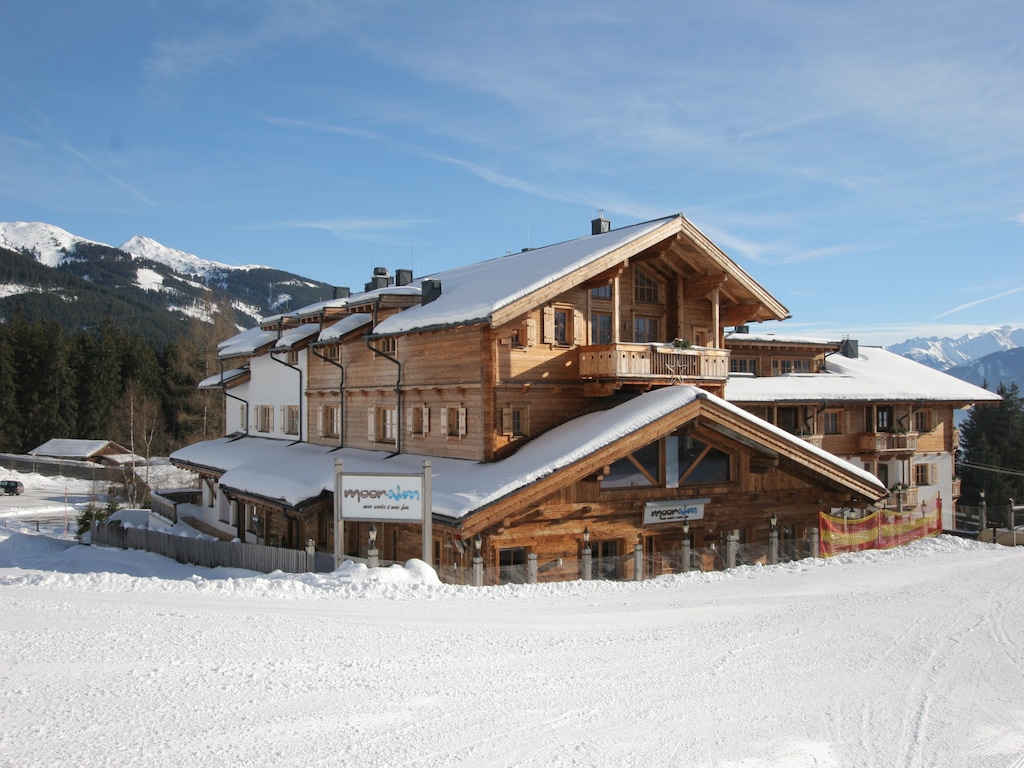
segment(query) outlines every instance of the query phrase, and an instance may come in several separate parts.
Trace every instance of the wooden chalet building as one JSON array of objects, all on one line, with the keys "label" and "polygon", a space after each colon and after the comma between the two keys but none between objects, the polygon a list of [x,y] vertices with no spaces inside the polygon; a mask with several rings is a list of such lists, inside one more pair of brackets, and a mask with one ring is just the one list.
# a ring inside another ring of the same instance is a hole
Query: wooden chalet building
[{"label": "wooden chalet building", "polygon": [[[364,290],[266,320],[220,345],[223,371],[199,385],[225,394],[227,437],[182,448],[171,459],[201,473],[206,521],[249,540],[300,548],[311,538],[321,551],[333,551],[333,463],[340,458],[347,471],[404,474],[431,460],[433,495],[433,564],[445,579],[461,581],[476,541],[492,583],[533,555],[543,580],[579,578],[578,555],[587,534],[598,574],[632,579],[628,555],[639,545],[647,573],[661,572],[680,550],[686,524],[694,549],[721,545],[728,533],[745,542],[766,541],[773,514],[787,537],[801,538],[823,510],[871,511],[888,493],[869,465],[852,463],[797,435],[781,413],[754,397],[750,412],[729,402],[736,361],[769,354],[753,340],[741,349],[725,329],[789,317],[783,306],[681,215],[612,230],[603,216],[593,221],[591,235],[415,279],[409,271],[377,269]],[[420,525],[385,522],[376,527],[381,558],[398,561],[421,556]],[[369,523],[344,526],[344,555],[366,556]],[[823,360],[831,348],[810,346],[800,355]]]},{"label": "wooden chalet building", "polygon": [[954,529],[954,503],[961,493],[954,463],[959,438],[954,419],[955,411],[980,403],[999,401],[998,395],[877,347],[866,347],[853,340],[831,341],[747,333],[745,329],[727,336],[731,370],[727,398],[749,412],[875,475],[891,491],[881,506],[899,512],[918,509],[941,512],[944,530]]}]

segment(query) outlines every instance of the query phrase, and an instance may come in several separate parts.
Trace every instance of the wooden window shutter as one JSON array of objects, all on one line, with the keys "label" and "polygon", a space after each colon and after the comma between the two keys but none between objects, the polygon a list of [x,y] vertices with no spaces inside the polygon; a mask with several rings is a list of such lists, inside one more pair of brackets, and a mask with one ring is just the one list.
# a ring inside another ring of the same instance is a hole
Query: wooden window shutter
[{"label": "wooden window shutter", "polygon": [[525,327],[526,329],[526,335],[525,342],[526,346],[531,347],[536,346],[538,342],[537,335],[537,326],[536,319],[530,316],[526,321]]},{"label": "wooden window shutter", "polygon": [[367,430],[368,440],[372,442],[374,441],[376,436],[375,431],[375,409],[373,406],[369,406],[367,410],[368,411],[367,418]]},{"label": "wooden window shutter", "polygon": [[932,485],[937,485],[939,482],[939,465],[934,463],[929,465],[929,483]]},{"label": "wooden window shutter", "polygon": [[545,306],[543,309],[543,318],[542,341],[550,344],[555,342],[554,333],[554,308],[551,306]]},{"label": "wooden window shutter", "polygon": [[429,431],[429,421],[430,409],[426,406],[422,406],[422,432],[425,436]]},{"label": "wooden window shutter", "polygon": [[406,423],[408,426],[408,430],[411,435],[413,433],[414,423],[413,415],[414,411],[414,406],[407,406],[406,411]]},{"label": "wooden window shutter", "polygon": [[465,435],[467,431],[467,417],[466,410],[463,406],[458,409],[458,434],[460,438]]},{"label": "wooden window shutter", "polygon": [[503,407],[501,413],[501,435],[512,435],[512,408],[508,407]]},{"label": "wooden window shutter", "polygon": [[585,334],[586,330],[585,326],[583,313],[577,309],[573,309],[573,344],[580,347],[586,343],[586,338]]}]

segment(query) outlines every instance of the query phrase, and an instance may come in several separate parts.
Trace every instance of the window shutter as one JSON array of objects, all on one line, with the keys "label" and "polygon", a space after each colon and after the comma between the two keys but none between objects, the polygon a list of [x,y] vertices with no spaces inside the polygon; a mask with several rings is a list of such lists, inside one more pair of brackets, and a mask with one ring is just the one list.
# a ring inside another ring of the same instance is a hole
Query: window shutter
[{"label": "window shutter", "polygon": [[422,408],[422,431],[425,436],[429,431],[429,419],[430,409],[424,405]]},{"label": "window shutter", "polygon": [[537,325],[535,317],[529,317],[526,321],[526,337],[525,342],[526,346],[531,347],[535,346],[538,342],[537,337]]},{"label": "window shutter", "polygon": [[409,405],[406,409],[406,422],[409,433],[413,435],[414,423],[413,415],[414,413],[414,407]]},{"label": "window shutter", "polygon": [[551,306],[545,306],[543,309],[543,320],[542,339],[543,343],[554,343],[554,308]]},{"label": "window shutter", "polygon": [[580,346],[584,345],[586,341],[585,336],[585,326],[583,313],[579,309],[574,309],[573,314],[573,345]]},{"label": "window shutter", "polygon": [[450,432],[449,427],[450,422],[449,419],[449,406],[442,406],[440,410],[440,418],[441,416],[440,428],[443,435],[447,437]]},{"label": "window shutter", "polygon": [[459,437],[463,437],[466,433],[467,429],[466,424],[466,410],[463,406],[458,409],[458,433]]},{"label": "window shutter", "polygon": [[375,409],[373,406],[369,406],[367,410],[367,431],[368,439],[371,443],[375,441]]},{"label": "window shutter", "polygon": [[939,465],[934,463],[929,465],[929,483],[932,485],[937,485],[939,482]]},{"label": "window shutter", "polygon": [[501,435],[512,435],[512,410],[509,406],[504,408],[502,408],[501,417]]}]

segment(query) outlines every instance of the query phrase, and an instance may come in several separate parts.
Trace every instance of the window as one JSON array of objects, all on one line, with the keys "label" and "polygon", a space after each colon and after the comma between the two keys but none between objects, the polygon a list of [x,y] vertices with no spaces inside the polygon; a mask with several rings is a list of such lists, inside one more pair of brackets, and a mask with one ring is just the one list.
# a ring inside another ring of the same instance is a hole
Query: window
[{"label": "window", "polygon": [[612,299],[612,284],[606,285],[591,289],[591,297],[595,299]]},{"label": "window", "polygon": [[554,313],[554,344],[569,345],[570,314],[569,310],[562,308],[555,308]]},{"label": "window", "polygon": [[321,418],[321,430],[324,437],[340,437],[340,406],[336,405],[326,405],[322,407]]},{"label": "window", "polygon": [[932,464],[918,464],[914,466],[914,481],[916,486],[933,485],[938,482],[938,465]]},{"label": "window", "polygon": [[331,343],[324,346],[322,350],[322,356],[328,360],[337,361],[341,360],[341,345],[338,343]]},{"label": "window", "polygon": [[286,363],[293,366],[298,365],[299,361],[299,354],[297,350],[293,349],[286,350],[285,361]]},{"label": "window", "polygon": [[880,432],[890,432],[893,428],[893,410],[891,406],[877,406],[875,414],[875,431]]},{"label": "window", "polygon": [[465,436],[467,431],[466,409],[458,405],[449,405],[442,408],[442,421],[445,427],[445,433],[448,438],[461,438]]},{"label": "window", "polygon": [[914,417],[914,423],[915,431],[922,433],[931,431],[932,427],[932,412],[929,410],[920,410],[915,412]]},{"label": "window", "polygon": [[300,409],[298,405],[290,405],[285,407],[285,433],[295,435],[299,434]]},{"label": "window", "polygon": [[409,417],[410,431],[412,435],[423,437],[429,432],[429,408],[424,404],[412,405],[409,411]]},{"label": "window", "polygon": [[776,426],[790,433],[796,433],[800,427],[798,409],[795,407],[778,407],[776,413]]},{"label": "window", "polygon": [[274,411],[273,406],[265,405],[259,405],[257,412],[257,431],[265,433],[273,432],[274,427]]},{"label": "window", "polygon": [[636,343],[650,343],[660,341],[659,318],[642,316],[634,316],[634,334],[633,341]]},{"label": "window", "polygon": [[881,462],[877,464],[875,472],[878,478],[884,486],[888,488],[890,484],[889,481],[889,465]]},{"label": "window", "polygon": [[506,436],[515,437],[523,437],[529,435],[529,409],[527,405],[514,404],[502,409],[502,415],[501,433]]},{"label": "window", "polygon": [[783,375],[795,373],[811,373],[811,361],[807,359],[773,359],[772,363],[773,369],[773,375]]},{"label": "window", "polygon": [[601,344],[608,344],[612,343],[612,315],[608,313],[603,313],[595,312],[591,314],[591,343],[596,345]]},{"label": "window", "polygon": [[742,358],[730,357],[730,372],[735,373],[745,373],[757,375],[757,358]]},{"label": "window", "polygon": [[395,443],[397,439],[398,424],[396,406],[392,404],[370,407],[368,414],[369,422],[368,429],[369,437],[373,442]]},{"label": "window", "polygon": [[646,303],[661,304],[660,284],[652,277],[642,269],[636,268],[634,271],[634,298],[637,303]]},{"label": "window", "polygon": [[[583,345],[586,340],[585,335],[586,331],[583,313],[570,305],[561,304],[546,306],[543,311],[543,343],[560,346]],[[527,326],[529,332],[529,322]]]},{"label": "window", "polygon": [[825,411],[823,415],[824,431],[825,435],[837,435],[842,433],[841,411]]},{"label": "window", "polygon": [[381,338],[376,340],[374,344],[375,351],[379,353],[393,356],[397,351],[397,337],[392,336]]}]

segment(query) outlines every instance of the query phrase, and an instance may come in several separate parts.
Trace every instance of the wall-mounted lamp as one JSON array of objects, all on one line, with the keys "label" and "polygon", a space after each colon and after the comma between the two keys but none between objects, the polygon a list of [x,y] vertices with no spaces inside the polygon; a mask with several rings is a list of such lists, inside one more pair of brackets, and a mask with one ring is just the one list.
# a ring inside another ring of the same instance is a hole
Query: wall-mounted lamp
[{"label": "wall-mounted lamp", "polygon": [[371,526],[368,532],[370,548],[375,548],[375,544],[377,535],[377,530],[375,524],[371,524]]},{"label": "wall-mounted lamp", "polygon": [[774,530],[777,526],[777,517],[775,513],[773,512],[770,519],[770,525],[772,530]]},{"label": "wall-mounted lamp", "polygon": [[585,527],[583,534],[583,539],[585,546],[589,546],[590,536],[590,532],[588,527]]}]

